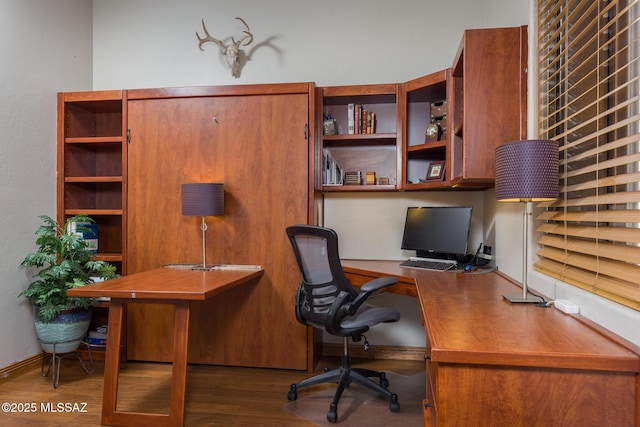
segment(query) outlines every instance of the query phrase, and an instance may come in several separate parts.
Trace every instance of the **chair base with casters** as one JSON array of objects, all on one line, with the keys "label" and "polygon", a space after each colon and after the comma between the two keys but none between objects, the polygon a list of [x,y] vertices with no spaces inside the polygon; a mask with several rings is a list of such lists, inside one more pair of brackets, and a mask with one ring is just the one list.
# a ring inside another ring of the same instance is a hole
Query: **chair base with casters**
[{"label": "chair base with casters", "polygon": [[[89,359],[89,367],[85,362],[77,351],[62,353],[57,353],[56,348],[57,344],[63,344],[63,342],[47,342],[41,341],[41,343],[52,345],[53,352],[43,352],[41,364],[41,373],[42,377],[47,377],[52,370],[53,387],[57,388],[59,384],[61,363],[62,360],[75,354],[86,374],[91,375],[95,372],[95,368],[91,350],[91,345],[83,340],[81,344],[86,345]],[[45,371],[45,359],[49,353],[51,357]]]},{"label": "chair base with casters", "polygon": [[[326,369],[323,373],[304,380],[296,384],[292,384],[288,393],[288,399],[292,401],[297,400],[297,391],[305,387],[325,383],[338,383],[330,408],[327,414],[327,421],[336,423],[338,419],[337,412],[337,406],[344,390],[352,383],[358,384],[367,388],[389,399],[390,403],[390,411],[399,413],[400,407],[397,394],[390,392],[388,389],[389,382],[385,373],[367,369],[351,367],[351,360],[348,348],[348,337],[343,337],[344,346],[341,365],[339,368],[331,369]],[[378,378],[377,382],[371,378]]]}]

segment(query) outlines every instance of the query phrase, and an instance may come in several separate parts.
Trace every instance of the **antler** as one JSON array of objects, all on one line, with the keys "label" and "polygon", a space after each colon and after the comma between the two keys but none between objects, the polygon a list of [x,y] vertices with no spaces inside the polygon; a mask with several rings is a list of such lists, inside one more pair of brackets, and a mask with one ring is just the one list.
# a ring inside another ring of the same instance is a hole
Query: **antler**
[{"label": "antler", "polygon": [[237,41],[231,36],[231,43],[226,44],[222,41],[215,38],[210,35],[207,30],[203,18],[202,24],[206,37],[200,37],[197,31],[196,35],[199,41],[199,46],[200,50],[204,51],[202,45],[207,42],[212,42],[217,44],[220,48],[220,53],[224,56],[227,63],[231,69],[232,76],[237,77],[240,67],[240,56],[242,53],[240,49],[241,45],[245,46],[253,42],[253,36],[247,23],[241,17],[234,18],[242,22],[247,30],[243,31],[244,35]]},{"label": "antler", "polygon": [[206,28],[204,21],[204,19],[202,19],[202,24],[206,37],[200,37],[197,31],[196,35],[199,40],[199,48],[202,52],[203,50],[202,45],[207,42],[212,42],[218,44],[221,49],[222,49],[226,48],[223,42],[211,36]]},{"label": "antler", "polygon": [[239,20],[245,25],[246,29],[247,30],[243,31],[245,34],[244,36],[240,38],[237,42],[232,38],[233,44],[237,46],[240,46],[243,41],[249,37],[249,41],[241,45],[246,46],[252,43],[253,39],[253,36],[248,25],[242,18],[238,17],[234,18],[238,20]]}]

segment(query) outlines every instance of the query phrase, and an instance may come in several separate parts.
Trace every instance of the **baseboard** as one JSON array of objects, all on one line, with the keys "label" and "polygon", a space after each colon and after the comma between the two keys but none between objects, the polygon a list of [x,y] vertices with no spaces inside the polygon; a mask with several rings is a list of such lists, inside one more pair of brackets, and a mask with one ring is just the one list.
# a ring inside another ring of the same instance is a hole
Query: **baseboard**
[{"label": "baseboard", "polygon": [[[396,346],[372,345],[368,352],[364,351],[363,345],[361,344],[349,344],[349,352],[353,358],[372,359],[410,360],[420,361],[424,360],[425,351],[424,347],[406,347]],[[322,355],[329,357],[341,357],[343,350],[343,344],[323,343],[322,350]]]},{"label": "baseboard", "polygon": [[40,367],[42,363],[42,352],[29,358],[15,363],[4,368],[0,368],[0,384],[1,384],[11,379],[31,371],[37,367]]}]

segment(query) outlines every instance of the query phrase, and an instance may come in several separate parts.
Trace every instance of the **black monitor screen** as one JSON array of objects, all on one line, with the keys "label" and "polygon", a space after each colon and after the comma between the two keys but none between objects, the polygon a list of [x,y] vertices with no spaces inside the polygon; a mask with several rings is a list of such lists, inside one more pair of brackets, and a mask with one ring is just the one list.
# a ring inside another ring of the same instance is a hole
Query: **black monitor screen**
[{"label": "black monitor screen", "polygon": [[467,254],[467,247],[472,211],[472,207],[408,207],[401,249],[416,250],[418,257],[440,257],[463,256]]}]

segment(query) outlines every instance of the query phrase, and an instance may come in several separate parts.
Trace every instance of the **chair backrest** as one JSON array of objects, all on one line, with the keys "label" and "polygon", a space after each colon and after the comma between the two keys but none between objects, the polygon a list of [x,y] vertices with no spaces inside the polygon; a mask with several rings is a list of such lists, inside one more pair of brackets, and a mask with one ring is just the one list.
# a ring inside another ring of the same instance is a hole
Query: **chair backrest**
[{"label": "chair backrest", "polygon": [[341,266],[338,249],[338,237],[334,230],[322,227],[307,225],[294,225],[285,229],[291,242],[302,277],[302,282],[298,290],[298,300],[296,304],[296,314],[299,321],[317,327],[324,327],[331,307],[341,292],[349,293],[347,300],[352,300],[358,294],[348,281]]}]

